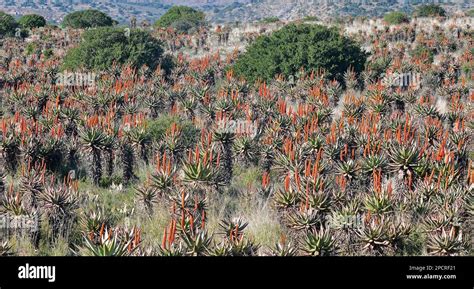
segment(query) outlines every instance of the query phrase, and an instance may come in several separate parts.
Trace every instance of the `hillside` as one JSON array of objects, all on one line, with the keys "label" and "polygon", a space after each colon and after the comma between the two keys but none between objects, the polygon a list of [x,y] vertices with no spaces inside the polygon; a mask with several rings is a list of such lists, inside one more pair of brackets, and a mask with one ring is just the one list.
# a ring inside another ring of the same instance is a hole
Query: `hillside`
[{"label": "hillside", "polygon": [[[89,8],[98,9],[110,15],[121,23],[127,23],[131,17],[135,17],[140,21],[153,22],[173,5],[186,5],[201,9],[206,13],[210,22],[224,22],[239,21],[244,22],[257,20],[272,16],[276,16],[282,19],[296,19],[308,16],[317,16],[324,19],[331,17],[351,15],[356,16],[364,15],[369,16],[379,16],[391,10],[403,10],[409,12],[417,5],[424,3],[435,3],[434,1],[422,0],[361,0],[357,1],[321,0],[176,0],[161,0],[157,1],[147,0],[109,0],[95,1],[87,0],[49,1],[43,0],[19,1],[7,0],[0,3],[0,9],[14,15],[20,15],[28,13],[37,13],[42,15],[54,22],[60,22],[65,15],[72,11]],[[467,0],[453,1],[439,3],[450,13],[455,13],[467,10],[474,7],[474,2]]]}]

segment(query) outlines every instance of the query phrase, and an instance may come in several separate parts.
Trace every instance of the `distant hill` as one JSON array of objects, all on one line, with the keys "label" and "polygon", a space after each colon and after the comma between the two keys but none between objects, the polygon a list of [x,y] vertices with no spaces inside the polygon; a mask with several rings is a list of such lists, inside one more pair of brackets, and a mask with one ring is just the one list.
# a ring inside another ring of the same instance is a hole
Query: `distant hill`
[{"label": "distant hill", "polygon": [[417,4],[436,3],[441,5],[449,12],[461,12],[474,7],[474,1],[468,0],[332,0],[101,0],[97,1],[91,0],[6,0],[0,2],[0,9],[15,15],[20,15],[34,12],[42,15],[52,22],[60,22],[65,15],[70,12],[88,8],[94,8],[105,12],[120,22],[125,23],[134,15],[139,21],[146,20],[152,23],[173,5],[186,5],[198,8],[206,12],[208,19],[213,22],[222,22],[239,21],[243,22],[259,20],[268,17],[277,17],[285,20],[302,18],[306,16],[316,16],[322,19],[330,17],[351,15],[356,16],[364,15],[369,16],[380,16],[391,10],[402,10],[410,13]]},{"label": "distant hill", "polygon": [[[449,12],[461,12],[474,7],[474,2],[470,0],[454,0],[450,1],[438,0],[355,0],[254,0],[252,1],[236,1],[232,4],[208,12],[214,21],[245,21],[262,19],[268,17],[275,16],[285,20],[296,19],[302,18],[306,16],[315,16],[322,19],[330,17],[347,16],[379,16],[394,10],[401,10],[407,12],[412,12],[417,5],[431,3],[435,3],[441,5]],[[220,2],[218,1],[207,1],[210,2]]]}]

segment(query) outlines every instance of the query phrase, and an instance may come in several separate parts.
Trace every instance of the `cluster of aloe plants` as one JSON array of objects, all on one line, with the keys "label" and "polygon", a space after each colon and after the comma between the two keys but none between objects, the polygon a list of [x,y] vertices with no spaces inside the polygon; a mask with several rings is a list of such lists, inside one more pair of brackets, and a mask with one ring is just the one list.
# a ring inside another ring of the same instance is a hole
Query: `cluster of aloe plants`
[{"label": "cluster of aloe plants", "polygon": [[[22,49],[26,44],[14,39],[5,39],[3,47],[7,55],[0,64],[0,215],[7,218],[26,217],[33,225],[27,229],[8,228],[0,247],[0,256],[15,254],[15,247],[9,243],[12,236],[26,235],[37,248],[42,241],[52,245],[59,237],[67,240],[71,254],[103,256],[156,255],[174,256],[337,255],[465,255],[471,252],[470,238],[472,233],[474,166],[471,159],[473,82],[472,30],[465,26],[430,29],[406,25],[399,28],[356,32],[372,52],[367,68],[360,76],[349,68],[341,83],[328,77],[324,71],[302,71],[291,79],[278,74],[272,82],[249,83],[233,74],[231,66],[238,55],[234,53],[224,56],[215,53],[197,59],[179,54],[171,72],[115,65],[97,74],[93,85],[57,85],[53,78],[60,68],[60,53],[49,59],[37,55],[24,56]],[[277,235],[273,246],[259,244],[248,229],[250,225],[242,212],[231,212],[209,227],[210,204],[217,196],[228,195],[240,201],[247,194],[256,195],[263,203],[261,210],[274,210],[283,233]],[[94,205],[103,190],[111,190],[115,194],[133,194],[135,213],[154,221],[157,206],[167,208],[160,244],[146,239],[148,232],[137,226],[131,226]],[[398,87],[387,81],[386,74],[421,73],[421,82]],[[247,187],[235,182],[237,167],[240,171],[252,168],[259,170],[258,185]],[[61,31],[48,29],[38,32],[45,46],[61,42]],[[163,117],[171,117],[172,121],[157,137],[149,126]],[[439,60],[434,64],[427,53],[417,53],[416,46],[427,47]],[[114,192],[111,183],[125,187],[125,192]],[[91,191],[99,190],[97,198],[91,196]],[[184,129],[185,123],[190,124],[194,130]],[[455,27],[461,33],[451,34]]]}]

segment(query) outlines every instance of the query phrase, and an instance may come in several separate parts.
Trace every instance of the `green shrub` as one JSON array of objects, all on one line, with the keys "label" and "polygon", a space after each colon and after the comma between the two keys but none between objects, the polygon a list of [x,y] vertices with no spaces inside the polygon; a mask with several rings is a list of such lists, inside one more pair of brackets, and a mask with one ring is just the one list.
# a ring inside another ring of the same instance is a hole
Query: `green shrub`
[{"label": "green shrub", "polygon": [[277,17],[275,16],[271,17],[267,17],[259,21],[262,23],[265,23],[266,24],[279,22],[281,20]]},{"label": "green shrub", "polygon": [[307,16],[305,17],[301,20],[308,22],[312,22],[320,20],[317,18],[319,17],[313,16]]},{"label": "green shrub", "polygon": [[146,65],[154,70],[160,62],[163,51],[160,41],[154,38],[147,32],[139,30],[132,30],[129,35],[123,29],[110,27],[103,27],[87,31],[83,35],[83,40],[78,47],[69,50],[64,60],[63,68],[74,70],[80,68],[99,70],[105,69],[109,67],[114,63],[121,64],[130,64],[134,67],[139,67]]},{"label": "green shrub", "polygon": [[2,11],[0,11],[0,37],[13,36],[15,33],[15,29],[17,28],[17,24],[13,16],[10,15]]},{"label": "green shrub", "polygon": [[30,42],[30,44],[29,42],[25,48],[25,52],[27,56],[28,54],[28,56],[33,54],[36,53],[37,48],[37,44],[34,42]]},{"label": "green shrub", "polygon": [[368,72],[369,70],[374,77],[376,79],[377,79],[384,74],[389,67],[390,67],[392,59],[387,57],[378,57],[380,58],[373,59],[367,64]]},{"label": "green shrub", "polygon": [[438,5],[433,4],[429,4],[427,5],[422,5],[417,8],[414,13],[415,16],[420,17],[435,17],[439,16],[443,17],[447,15],[445,9]]},{"label": "green shrub", "polygon": [[428,60],[431,64],[433,62],[434,58],[434,54],[433,50],[424,45],[418,45],[415,49],[410,52],[412,53],[410,53],[412,57],[420,57],[425,54],[428,56]]},{"label": "green shrub", "polygon": [[161,69],[163,69],[165,73],[166,77],[167,76],[171,75],[172,71],[175,66],[175,59],[173,56],[173,55],[168,54],[164,54],[160,62]]},{"label": "green shrub", "polygon": [[168,27],[172,27],[176,29],[181,32],[187,32],[191,29],[204,25],[205,21],[205,14],[202,12],[189,7],[183,6],[173,6],[163,15],[155,22],[155,26],[164,28]]},{"label": "green shrub", "polygon": [[388,13],[384,16],[384,21],[388,23],[389,24],[394,25],[398,24],[407,23],[409,22],[409,18],[408,17],[405,13],[399,11],[396,11]]},{"label": "green shrub", "polygon": [[234,68],[236,75],[242,76],[252,82],[260,78],[267,81],[271,79],[278,74],[282,74],[287,77],[296,74],[302,67],[307,71],[323,69],[327,72],[329,77],[341,80],[344,72],[351,66],[357,73],[363,70],[367,55],[358,47],[354,41],[339,34],[335,28],[329,28],[319,25],[315,25],[303,24],[299,25],[291,24],[268,36],[259,37],[235,63]]},{"label": "green shrub", "polygon": [[51,48],[47,48],[49,49],[45,49],[43,52],[43,56],[46,58],[44,59],[48,59],[52,57],[53,55],[54,54],[52,49]]},{"label": "green shrub", "polygon": [[99,183],[99,187],[104,188],[108,188],[112,186],[112,184],[119,185],[117,184],[122,184],[123,182],[122,176],[120,176],[114,175],[110,177],[108,176],[104,176],[100,179]]},{"label": "green shrub", "polygon": [[162,140],[167,130],[171,127],[172,123],[177,123],[181,130],[182,143],[184,147],[190,147],[194,146],[198,132],[197,128],[190,122],[183,120],[176,116],[168,115],[163,115],[158,118],[147,123],[147,133],[153,141],[158,141]]},{"label": "green shrub", "polygon": [[169,26],[176,30],[182,32],[191,32],[191,30],[196,28],[195,24],[191,21],[189,20],[179,20],[174,22]]},{"label": "green shrub", "polygon": [[64,27],[77,28],[85,28],[98,27],[111,26],[115,24],[111,17],[100,11],[92,9],[88,9],[90,10],[85,10],[73,12],[67,15],[64,19],[62,24]]},{"label": "green shrub", "polygon": [[46,21],[44,17],[36,14],[28,14],[30,15],[25,15],[21,17],[18,21],[19,24],[22,28],[29,29],[40,27],[44,27],[46,25]]}]

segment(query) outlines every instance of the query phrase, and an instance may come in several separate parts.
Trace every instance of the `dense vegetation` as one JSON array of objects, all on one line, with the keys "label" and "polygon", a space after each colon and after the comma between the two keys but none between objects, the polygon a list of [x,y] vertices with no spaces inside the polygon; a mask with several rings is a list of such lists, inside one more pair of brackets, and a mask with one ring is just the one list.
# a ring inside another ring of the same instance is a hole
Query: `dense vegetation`
[{"label": "dense vegetation", "polygon": [[18,24],[23,28],[30,29],[40,27],[42,27],[46,25],[46,20],[43,16],[35,14],[29,14],[23,16],[18,20]]},{"label": "dense vegetation", "polygon": [[[1,39],[0,56],[0,216],[4,224],[20,220],[25,227],[9,226],[0,229],[0,256],[23,255],[134,256],[341,256],[472,255],[472,219],[474,215],[474,156],[472,152],[474,65],[472,28],[465,21],[441,21],[434,30],[431,19],[413,19],[413,23],[389,27],[366,23],[360,27],[341,22],[347,38],[342,37],[336,30],[318,26],[291,25],[272,34],[273,25],[258,24],[249,35],[241,26],[230,32],[229,43],[218,42],[220,32],[205,27],[190,35],[167,29],[154,29],[153,38],[143,30],[132,30],[130,35],[119,28],[69,29],[67,38],[62,28],[33,29],[31,42],[14,36]],[[94,71],[91,82],[58,82],[64,61],[73,68],[84,67],[74,75],[76,81]],[[264,82],[245,81],[233,68],[249,72],[255,65],[258,70],[252,77],[268,80]],[[157,63],[163,59],[163,49],[175,62],[167,73]],[[371,55],[357,67],[356,56],[365,59],[359,45],[371,51]],[[283,67],[295,75],[285,76],[273,66]],[[186,40],[200,38],[200,45]]]},{"label": "dense vegetation", "polygon": [[17,24],[15,21],[14,17],[2,11],[0,11],[0,37],[2,37],[14,35]]},{"label": "dense vegetation", "polygon": [[438,5],[434,4],[429,4],[427,5],[422,5],[418,7],[417,8],[414,13],[415,16],[420,17],[434,17],[439,16],[443,17],[447,15],[445,9]]},{"label": "dense vegetation", "polygon": [[384,21],[388,23],[389,24],[394,25],[398,24],[407,23],[409,22],[409,18],[408,17],[405,13],[399,11],[396,11],[388,13],[384,16]]},{"label": "dense vegetation", "polygon": [[341,80],[344,72],[350,67],[357,73],[363,70],[366,59],[366,55],[357,45],[354,41],[340,35],[338,31],[335,29],[317,25],[289,25],[276,32],[269,36],[264,36],[259,38],[247,48],[247,51],[242,55],[234,66],[235,72],[239,75],[244,76],[248,81],[252,82],[258,79],[265,80],[269,80],[280,74],[285,76],[296,75],[301,68],[311,71],[325,70],[329,78],[333,78]]},{"label": "dense vegetation", "polygon": [[181,32],[187,32],[194,28],[200,27],[205,24],[205,14],[202,12],[186,6],[173,6],[163,15],[155,22],[155,26],[164,28],[167,27],[172,27],[176,29]]},{"label": "dense vegetation", "polygon": [[111,17],[100,11],[92,9],[78,11],[68,14],[64,19],[62,25],[66,27],[75,28],[85,28],[98,27],[111,26],[115,23]]},{"label": "dense vegetation", "polygon": [[79,46],[70,50],[65,57],[63,69],[76,69],[80,68],[100,70],[106,69],[115,63],[120,64],[130,64],[134,67],[141,67],[145,64],[153,70],[159,65],[163,51],[160,41],[154,38],[147,32],[139,30],[132,30],[129,35],[121,28],[104,27],[86,31],[83,35],[83,40]]}]

